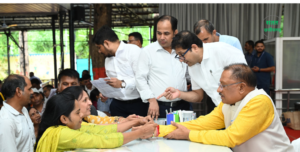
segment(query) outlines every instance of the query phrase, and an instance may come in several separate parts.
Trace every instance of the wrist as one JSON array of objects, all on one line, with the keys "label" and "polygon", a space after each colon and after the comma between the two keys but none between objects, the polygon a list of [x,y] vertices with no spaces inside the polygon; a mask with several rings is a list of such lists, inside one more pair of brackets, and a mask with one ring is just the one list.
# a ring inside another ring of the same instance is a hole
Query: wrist
[{"label": "wrist", "polygon": [[181,91],[177,89],[176,89],[179,93],[178,98],[182,97],[181,96]]},{"label": "wrist", "polygon": [[149,104],[150,103],[154,103],[158,101],[154,98],[150,98],[152,99],[148,99]]}]

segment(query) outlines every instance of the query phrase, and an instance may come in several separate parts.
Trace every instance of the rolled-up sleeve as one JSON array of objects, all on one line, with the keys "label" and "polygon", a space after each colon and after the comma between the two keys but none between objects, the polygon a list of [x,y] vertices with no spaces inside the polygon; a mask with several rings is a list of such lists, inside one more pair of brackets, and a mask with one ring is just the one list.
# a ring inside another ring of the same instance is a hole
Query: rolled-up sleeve
[{"label": "rolled-up sleeve", "polygon": [[137,67],[135,78],[136,78],[136,86],[138,91],[139,91],[141,98],[143,101],[143,102],[147,103],[149,101],[146,99],[155,98],[155,96],[153,92],[152,92],[148,83],[148,78],[150,70],[151,62],[149,57],[147,53],[145,52],[148,50],[143,49],[140,54]]}]

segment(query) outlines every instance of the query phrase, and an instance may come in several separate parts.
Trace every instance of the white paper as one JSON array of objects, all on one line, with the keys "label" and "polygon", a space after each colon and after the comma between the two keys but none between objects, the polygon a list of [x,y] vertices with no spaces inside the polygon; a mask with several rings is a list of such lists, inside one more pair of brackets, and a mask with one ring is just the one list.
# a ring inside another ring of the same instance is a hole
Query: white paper
[{"label": "white paper", "polygon": [[110,98],[115,98],[124,97],[124,93],[123,95],[122,90],[121,88],[115,88],[106,83],[107,82],[103,79],[110,79],[108,78],[99,78],[98,80],[94,80],[90,82],[94,85],[92,86],[95,86],[103,95],[104,96]]}]

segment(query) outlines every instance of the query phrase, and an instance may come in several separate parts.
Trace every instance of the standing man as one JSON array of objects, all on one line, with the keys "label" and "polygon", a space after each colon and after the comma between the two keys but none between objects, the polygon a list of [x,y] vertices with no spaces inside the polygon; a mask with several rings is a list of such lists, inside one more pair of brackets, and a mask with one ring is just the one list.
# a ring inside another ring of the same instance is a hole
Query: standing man
[{"label": "standing man", "polygon": [[275,64],[272,55],[265,51],[265,48],[264,43],[261,39],[260,41],[255,42],[255,48],[257,52],[256,53],[253,57],[252,59],[251,68],[255,74],[257,78],[257,88],[260,89],[264,89],[267,94],[270,94],[269,88],[271,83],[271,77],[270,73],[273,71],[275,71]]},{"label": "standing man", "polygon": [[83,88],[88,94],[90,96],[91,91],[96,88],[92,85],[91,81],[91,77],[90,74],[87,74],[82,77],[82,81],[84,81],[84,83],[82,84],[84,84]]},{"label": "standing man", "polygon": [[25,107],[30,103],[30,97],[33,93],[31,88],[32,86],[30,80],[26,77],[19,75],[9,75],[5,80],[2,89],[2,93],[6,96],[6,101],[3,102],[3,106],[0,112],[0,152],[33,152],[33,148],[35,143],[34,127],[27,110]]},{"label": "standing man", "polygon": [[138,32],[132,32],[134,33],[130,33],[128,37],[128,44],[134,44],[141,48],[142,48],[143,40],[142,35]]},{"label": "standing man", "polygon": [[[98,49],[98,52],[106,56],[105,63],[106,75],[111,78],[106,80],[107,84],[115,88],[121,88],[124,97],[115,97],[112,102],[110,106],[111,116],[121,116],[126,117],[132,114],[143,116],[147,115],[148,104],[142,102],[138,91],[136,88],[135,76],[137,63],[141,50],[138,46],[129,44],[125,44],[124,42],[119,40],[117,35],[111,28],[107,26],[103,26],[98,30],[93,39],[93,41],[96,45]],[[101,100],[105,101],[107,98],[100,94]]]},{"label": "standing man", "polygon": [[41,78],[39,78],[35,76],[34,77],[34,72],[30,72],[29,77],[30,75],[30,80],[34,79],[38,79],[40,83],[41,85],[42,83],[43,82],[39,79]]},{"label": "standing man", "polygon": [[245,59],[246,59],[248,65],[250,66],[252,61],[253,56],[256,54],[256,50],[254,48],[254,42],[252,40],[248,40],[247,42],[246,40],[245,46],[246,47],[244,47],[246,51],[245,55]]},{"label": "standing man", "polygon": [[161,97],[165,97],[170,100],[178,98],[191,102],[202,102],[203,97],[204,90],[210,98],[211,97],[213,102],[215,106],[210,108],[209,110],[212,111],[216,105],[217,107],[221,101],[221,97],[217,91],[220,82],[219,81],[224,67],[230,64],[237,63],[246,63],[243,53],[236,48],[228,44],[222,42],[210,43],[205,43],[203,44],[201,40],[197,38],[197,36],[189,31],[182,31],[176,35],[173,39],[172,44],[172,48],[176,50],[177,55],[176,58],[182,62],[185,62],[189,67],[189,72],[191,79],[192,91],[188,92],[178,90],[173,87],[168,88],[156,99],[160,99]]},{"label": "standing man", "polygon": [[204,43],[219,42],[223,42],[231,45],[235,47],[243,52],[240,41],[235,37],[227,35],[222,35],[216,31],[213,25],[209,20],[203,20],[205,19],[201,20],[200,20],[194,24],[194,32],[200,40]]},{"label": "standing man", "polygon": [[145,103],[149,103],[148,115],[149,115],[153,118],[166,118],[166,110],[170,111],[170,107],[173,110],[189,110],[189,103],[178,98],[175,98],[171,100],[164,98],[157,100],[156,101],[156,97],[160,95],[167,87],[171,86],[179,90],[183,91],[187,91],[187,86],[185,74],[188,66],[184,63],[179,62],[179,60],[175,59],[176,53],[174,49],[172,49],[171,45],[173,37],[178,33],[177,28],[177,19],[172,16],[164,15],[158,19],[157,26],[157,41],[147,46],[143,49],[139,58],[138,66],[137,70],[136,75],[137,88],[140,94],[142,99]]}]

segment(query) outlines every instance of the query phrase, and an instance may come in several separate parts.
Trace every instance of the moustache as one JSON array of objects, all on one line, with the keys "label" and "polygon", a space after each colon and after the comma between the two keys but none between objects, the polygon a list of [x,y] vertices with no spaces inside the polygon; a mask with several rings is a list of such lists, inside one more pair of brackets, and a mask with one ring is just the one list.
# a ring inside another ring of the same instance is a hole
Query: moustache
[{"label": "moustache", "polygon": [[220,96],[223,96],[222,93],[219,93]]}]

